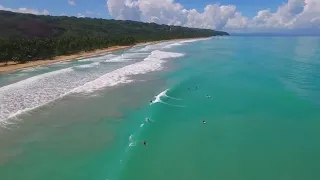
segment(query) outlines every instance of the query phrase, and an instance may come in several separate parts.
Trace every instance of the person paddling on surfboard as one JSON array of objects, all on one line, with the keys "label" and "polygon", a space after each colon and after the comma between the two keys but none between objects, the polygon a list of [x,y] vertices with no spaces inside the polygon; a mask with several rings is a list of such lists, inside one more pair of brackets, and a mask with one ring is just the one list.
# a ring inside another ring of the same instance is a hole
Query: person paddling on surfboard
[{"label": "person paddling on surfboard", "polygon": [[146,146],[147,146],[147,142],[145,141],[143,141],[143,145]]},{"label": "person paddling on surfboard", "polygon": [[206,124],[206,121],[204,120],[201,121],[203,122],[201,123]]}]

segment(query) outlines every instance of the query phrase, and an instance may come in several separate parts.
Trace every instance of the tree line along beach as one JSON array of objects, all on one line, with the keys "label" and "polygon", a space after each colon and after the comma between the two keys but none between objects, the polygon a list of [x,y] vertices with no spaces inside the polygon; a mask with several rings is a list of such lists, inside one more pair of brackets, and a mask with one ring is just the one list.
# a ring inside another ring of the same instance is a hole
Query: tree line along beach
[{"label": "tree line along beach", "polygon": [[26,14],[22,14],[5,11],[0,11],[0,18],[2,22],[2,27],[0,31],[0,72],[11,72],[18,69],[74,59],[117,50],[122,50],[137,44],[142,44],[148,42],[157,42],[167,40],[179,39],[200,38],[222,35],[229,35],[226,32],[203,29],[189,28],[177,26],[161,25],[153,23],[146,23],[131,21],[125,21],[85,18],[70,17],[62,16],[49,16]]}]

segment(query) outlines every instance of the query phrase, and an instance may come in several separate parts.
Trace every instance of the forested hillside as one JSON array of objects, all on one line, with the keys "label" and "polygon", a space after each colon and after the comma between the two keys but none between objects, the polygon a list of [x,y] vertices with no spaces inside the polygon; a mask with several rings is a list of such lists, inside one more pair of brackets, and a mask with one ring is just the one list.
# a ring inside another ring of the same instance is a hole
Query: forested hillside
[{"label": "forested hillside", "polygon": [[0,11],[0,62],[13,60],[19,62],[23,62],[40,59],[46,59],[60,55],[65,55],[82,51],[104,48],[116,45],[131,45],[138,42],[160,40],[166,40],[180,38],[188,38],[207,37],[219,35],[229,35],[225,32],[203,29],[199,29],[182,27],[176,26],[160,25],[153,23],[146,23],[131,21],[126,21],[99,19],[58,16],[46,16],[27,14],[23,14],[5,11]]}]

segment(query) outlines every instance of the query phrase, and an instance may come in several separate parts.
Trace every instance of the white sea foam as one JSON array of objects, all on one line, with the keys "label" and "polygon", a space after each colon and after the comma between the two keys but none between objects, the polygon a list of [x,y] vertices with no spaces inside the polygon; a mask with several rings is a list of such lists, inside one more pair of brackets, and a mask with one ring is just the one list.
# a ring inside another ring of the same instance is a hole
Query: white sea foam
[{"label": "white sea foam", "polygon": [[136,143],[133,138],[133,135],[130,135],[129,138],[129,146],[131,147],[136,145]]},{"label": "white sea foam", "polygon": [[164,104],[175,107],[184,108],[187,106],[176,105],[168,103],[161,101],[160,103]]},{"label": "white sea foam", "polygon": [[161,42],[163,43],[159,43],[147,45],[147,46],[137,51],[139,52],[150,51],[163,48],[164,47],[167,45],[174,43],[175,42]]},{"label": "white sea foam", "polygon": [[167,98],[180,101],[181,99],[182,101],[182,99],[177,98],[166,95]]},{"label": "white sea foam", "polygon": [[177,46],[181,46],[185,44],[181,43],[178,42],[178,43],[169,44],[169,45],[162,47],[165,48],[171,48]]},{"label": "white sea foam", "polygon": [[101,64],[99,62],[95,62],[93,63],[87,64],[75,66],[77,68],[90,68],[99,66]]},{"label": "white sea foam", "polygon": [[8,119],[20,114],[39,107],[71,93],[86,93],[123,83],[133,82],[133,79],[129,76],[134,75],[147,73],[153,71],[162,70],[164,59],[180,57],[184,55],[180,53],[167,52],[156,50],[149,53],[126,53],[120,56],[116,61],[121,61],[133,59],[137,60],[141,58],[144,60],[107,73],[102,68],[101,70],[88,73],[84,71],[76,71],[75,68],[86,68],[99,67],[100,63],[113,58],[118,57],[112,54],[108,54],[100,57],[93,57],[89,60],[94,62],[92,63],[70,67],[38,75],[29,78],[6,86],[0,87],[0,122],[3,122]]},{"label": "white sea foam", "polygon": [[194,39],[186,40],[182,40],[181,43],[191,43],[201,41],[211,39],[209,38],[200,38],[198,39]]},{"label": "white sea foam", "polygon": [[32,67],[21,70],[20,72],[33,72],[33,71],[46,69],[49,67],[42,66],[38,66],[36,67]]},{"label": "white sea foam", "polygon": [[106,62],[117,62],[130,61],[136,59],[140,57],[145,57],[150,53],[125,53],[119,56],[114,57],[105,61]]},{"label": "white sea foam", "polygon": [[157,103],[162,102],[161,97],[165,97],[167,92],[169,89],[165,89],[167,90],[163,91],[156,96],[155,95],[155,100],[153,100],[151,104],[153,104]]},{"label": "white sea foam", "polygon": [[126,83],[134,81],[128,76],[140,74],[144,74],[152,71],[156,71],[162,69],[162,64],[164,59],[170,58],[174,58],[183,56],[185,54],[179,53],[166,52],[157,50],[152,52],[149,56],[142,61],[129,65],[119,69],[115,70],[104,75],[93,81],[89,82],[78,88],[74,89],[73,93],[74,92],[81,93],[81,92],[88,93],[107,87],[114,86],[121,83]]},{"label": "white sea foam", "polygon": [[177,100],[181,100],[180,99],[172,97],[167,95],[167,93],[169,90],[170,89],[166,89],[166,90],[160,93],[156,96],[155,95],[155,100],[153,100],[150,104],[150,105],[154,104],[159,103],[165,104],[171,106],[178,107],[182,108],[186,106],[184,106],[176,105],[165,102],[160,99],[163,97],[165,97]]},{"label": "white sea foam", "polygon": [[147,46],[137,51],[151,51],[157,49],[167,49],[177,46],[187,45],[185,44],[190,43],[200,41],[211,39],[212,38],[196,38],[198,39],[181,40],[174,40],[166,42],[159,43],[147,45]]},{"label": "white sea foam", "polygon": [[158,70],[162,68],[163,59],[183,56],[184,54],[159,51],[154,51],[142,61],[121,68],[107,73],[103,75],[104,71],[102,70],[89,73],[74,70],[74,68],[88,68],[96,66],[98,67],[100,63],[96,62],[89,64],[76,66],[63,69],[38,75],[0,88],[0,122],[3,122],[7,119],[36,108],[51,102],[68,94],[75,92],[91,92],[105,87],[112,86],[122,83],[127,83],[133,81],[130,77],[130,75],[136,75]]},{"label": "white sea foam", "polygon": [[143,44],[137,45],[136,45],[128,50],[131,52],[135,52],[139,50],[143,47],[148,45],[152,43],[144,43],[146,44],[141,45]]},{"label": "white sea foam", "polygon": [[66,65],[71,63],[71,61],[66,61],[62,62],[63,61],[60,62],[52,63],[52,65]]},{"label": "white sea foam", "polygon": [[[40,79],[45,79],[51,76],[60,74],[65,73],[72,71],[72,69],[70,68],[64,68],[66,69],[62,69],[55,71],[50,72],[36,76],[29,78],[23,81],[18,82],[13,84],[8,85],[0,88],[0,92],[4,91],[2,90],[7,90],[14,87],[18,87],[28,84],[32,82],[36,82]],[[1,93],[0,93],[1,96],[3,94]]]},{"label": "white sea foam", "polygon": [[27,73],[18,73],[14,76],[17,77],[19,77],[24,76],[29,74]]},{"label": "white sea foam", "polygon": [[130,135],[129,137],[129,141],[132,142],[133,140],[133,135]]},{"label": "white sea foam", "polygon": [[79,59],[78,62],[83,62],[92,61],[92,58],[87,58],[83,59]]},{"label": "white sea foam", "polygon": [[106,54],[106,55],[91,57],[90,57],[83,59],[77,61],[81,62],[85,62],[89,61],[96,62],[105,61],[112,58],[116,57],[118,55],[110,54]]},{"label": "white sea foam", "polygon": [[[65,90],[68,86],[68,80],[64,79],[62,75],[68,73],[72,73],[72,68],[67,68],[43,74],[26,79],[0,88],[0,121],[2,121],[15,116],[21,113],[31,110],[54,100],[60,97],[67,92]],[[66,87],[60,86],[55,83],[62,82],[61,84],[66,85]]]},{"label": "white sea foam", "polygon": [[200,41],[212,39],[210,38],[198,38],[198,39],[182,40],[180,40],[174,43],[170,44],[167,45],[162,48],[166,48],[164,49],[168,48],[171,48],[177,46],[181,46],[186,45],[186,44]]}]

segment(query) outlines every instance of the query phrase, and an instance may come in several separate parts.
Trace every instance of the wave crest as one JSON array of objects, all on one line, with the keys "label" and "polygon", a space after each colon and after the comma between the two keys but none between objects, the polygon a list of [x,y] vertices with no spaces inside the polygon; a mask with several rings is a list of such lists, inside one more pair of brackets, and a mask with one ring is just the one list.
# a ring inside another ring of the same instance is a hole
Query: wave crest
[{"label": "wave crest", "polygon": [[157,50],[152,52],[149,56],[142,61],[129,65],[119,69],[115,70],[100,77],[93,81],[87,83],[80,87],[75,89],[73,92],[82,93],[80,92],[88,93],[107,87],[114,86],[121,83],[126,83],[134,81],[128,77],[132,75],[144,74],[153,71],[161,70],[162,68],[162,64],[164,59],[172,58],[176,58],[185,55],[181,53],[166,52]]}]

